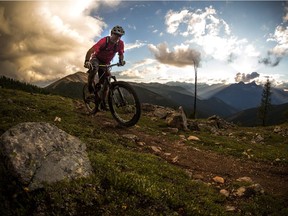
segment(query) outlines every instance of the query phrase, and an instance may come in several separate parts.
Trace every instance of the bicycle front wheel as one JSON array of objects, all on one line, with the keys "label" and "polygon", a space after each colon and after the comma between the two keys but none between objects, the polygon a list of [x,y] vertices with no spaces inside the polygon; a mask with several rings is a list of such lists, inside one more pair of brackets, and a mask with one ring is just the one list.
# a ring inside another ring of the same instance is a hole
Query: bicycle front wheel
[{"label": "bicycle front wheel", "polygon": [[140,118],[141,114],[141,106],[137,95],[133,88],[127,83],[122,81],[116,81],[118,82],[113,82],[111,86],[110,91],[108,98],[108,102],[111,113],[114,119],[122,126],[128,127],[132,126],[136,124]]},{"label": "bicycle front wheel", "polygon": [[83,98],[85,105],[87,109],[90,114],[95,114],[97,111],[97,106],[95,94],[89,92],[88,85],[89,84],[85,84],[83,88]]}]

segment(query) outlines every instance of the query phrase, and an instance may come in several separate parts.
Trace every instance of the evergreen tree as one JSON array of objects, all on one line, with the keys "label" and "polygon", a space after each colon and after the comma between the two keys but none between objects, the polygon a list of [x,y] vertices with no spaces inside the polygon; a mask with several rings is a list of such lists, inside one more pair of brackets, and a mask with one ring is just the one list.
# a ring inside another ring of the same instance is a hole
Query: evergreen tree
[{"label": "evergreen tree", "polygon": [[268,78],[264,86],[262,94],[261,102],[260,106],[258,110],[258,116],[262,123],[262,126],[265,126],[266,124],[267,114],[269,110],[271,107],[271,93],[272,95],[271,88],[271,83]]},{"label": "evergreen tree", "polygon": [[14,79],[3,76],[0,76],[0,88],[5,88],[9,89],[20,90],[32,93],[37,93],[48,94],[48,92],[44,89],[34,85],[22,82],[19,81]]}]

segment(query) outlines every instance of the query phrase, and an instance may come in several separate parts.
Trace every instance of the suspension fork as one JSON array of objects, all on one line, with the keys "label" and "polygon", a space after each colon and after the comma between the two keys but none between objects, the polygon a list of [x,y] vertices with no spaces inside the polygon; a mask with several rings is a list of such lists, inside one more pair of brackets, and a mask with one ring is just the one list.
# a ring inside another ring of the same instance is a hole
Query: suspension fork
[{"label": "suspension fork", "polygon": [[[117,96],[118,95],[115,102],[117,102],[117,106],[121,106],[126,105],[125,101],[124,96],[120,88],[118,87],[117,87],[114,89],[118,92]],[[112,76],[112,80],[113,78],[116,82],[116,80],[115,76],[114,79]],[[112,91],[111,94],[114,94],[114,91]]]}]

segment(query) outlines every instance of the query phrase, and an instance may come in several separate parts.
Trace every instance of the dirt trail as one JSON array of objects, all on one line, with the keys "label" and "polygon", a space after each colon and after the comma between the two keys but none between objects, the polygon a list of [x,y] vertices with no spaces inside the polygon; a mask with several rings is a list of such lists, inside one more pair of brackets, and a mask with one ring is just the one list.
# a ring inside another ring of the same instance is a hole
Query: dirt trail
[{"label": "dirt trail", "polygon": [[[156,146],[161,148],[161,152],[155,152],[151,149],[151,153],[155,153],[170,162],[188,170],[194,176],[203,176],[203,181],[208,182],[213,182],[212,178],[216,176],[224,177],[226,185],[236,180],[241,177],[250,177],[255,183],[259,183],[264,189],[267,192],[276,195],[288,195],[288,166],[276,166],[270,164],[238,159],[231,156],[226,156],[218,154],[214,152],[201,150],[192,147],[188,147],[180,142],[172,143],[166,140],[165,137],[153,137],[130,128],[129,132],[136,135],[146,146]],[[118,130],[118,134],[125,133],[128,131]]]},{"label": "dirt trail", "polygon": [[[192,178],[199,178],[203,181],[209,183],[213,182],[212,178],[216,176],[223,177],[225,181],[224,185],[221,185],[222,188],[228,187],[231,182],[235,182],[239,177],[250,177],[254,183],[259,183],[267,193],[279,196],[286,196],[288,199],[288,166],[278,166],[266,163],[241,159],[230,156],[226,156],[210,151],[200,150],[194,147],[182,144],[180,137],[178,141],[172,142],[167,139],[164,134],[157,136],[153,136],[141,131],[137,127],[125,128],[118,127],[113,119],[105,117],[105,115],[99,113],[94,118],[98,123],[102,122],[101,129],[108,131],[115,132],[121,136],[125,134],[135,134],[144,147],[139,144],[139,151],[147,152],[148,151],[161,157],[169,162],[181,167],[191,174]],[[157,151],[153,150],[152,148],[156,147]]]}]

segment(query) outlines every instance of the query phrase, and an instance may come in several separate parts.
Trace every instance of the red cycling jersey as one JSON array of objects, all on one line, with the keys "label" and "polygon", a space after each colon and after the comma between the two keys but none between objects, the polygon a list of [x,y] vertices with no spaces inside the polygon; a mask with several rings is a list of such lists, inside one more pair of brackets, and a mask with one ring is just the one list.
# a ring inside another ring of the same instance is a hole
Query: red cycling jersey
[{"label": "red cycling jersey", "polygon": [[[109,41],[106,48],[106,37],[105,37],[101,39],[93,46],[94,52],[92,56],[92,57],[96,57],[102,63],[106,64],[110,64],[111,61],[114,57],[117,52],[118,52],[118,55],[123,55],[124,51],[124,42],[121,40],[118,41],[118,46],[112,43]],[[116,46],[116,49],[115,47]]]}]

